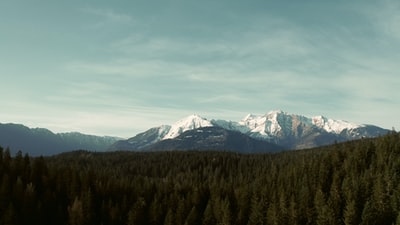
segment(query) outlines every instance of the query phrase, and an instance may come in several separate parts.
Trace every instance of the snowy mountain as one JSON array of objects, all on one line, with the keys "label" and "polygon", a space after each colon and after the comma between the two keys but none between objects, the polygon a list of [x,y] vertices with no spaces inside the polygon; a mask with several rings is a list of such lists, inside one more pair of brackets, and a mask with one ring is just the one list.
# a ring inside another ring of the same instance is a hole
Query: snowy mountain
[{"label": "snowy mountain", "polygon": [[171,139],[175,138],[184,132],[190,130],[192,130],[204,127],[210,127],[214,125],[209,121],[208,120],[197,115],[191,115],[178,121],[170,127],[167,134],[161,138],[164,140],[167,139]]},{"label": "snowy mountain", "polygon": [[239,124],[246,127],[250,130],[247,134],[255,138],[268,140],[290,149],[296,149],[307,148],[331,144],[338,140],[338,142],[357,139],[364,137],[375,137],[387,133],[387,130],[371,125],[357,124],[341,120],[329,119],[323,116],[316,116],[311,118],[299,115],[291,114],[279,110],[275,110],[263,115],[249,115],[239,122]]},{"label": "snowy mountain", "polygon": [[[361,125],[341,120],[330,119],[323,116],[308,117],[287,113],[280,110],[275,110],[263,115],[259,115],[249,114],[239,122],[222,120],[208,120],[197,115],[192,115],[182,119],[170,126],[166,125],[151,129],[127,140],[118,141],[110,147],[110,150],[149,150],[157,145],[157,149],[163,148],[158,145],[165,140],[174,140],[174,144],[168,146],[179,146],[176,142],[183,141],[179,136],[188,132],[202,128],[215,127],[219,132],[223,129],[228,131],[237,132],[257,140],[281,146],[286,149],[299,149],[315,147],[350,140],[359,139],[363,137],[374,137],[385,134],[389,130],[370,125]],[[194,144],[199,142],[190,137]],[[201,135],[202,143],[206,139]],[[184,146],[188,146],[187,138]],[[171,141],[162,143],[173,143]],[[198,149],[200,145],[196,145]]]},{"label": "snowy mountain", "polygon": [[250,114],[240,121],[239,124],[248,128],[253,135],[258,135],[267,139],[275,137],[291,131],[295,132],[299,125],[310,127],[314,127],[318,128],[323,131],[330,133],[339,134],[344,130],[348,130],[358,128],[365,127],[365,125],[358,125],[344,121],[338,120],[328,119],[322,116],[318,116],[311,118],[304,117],[304,116],[289,114],[280,110],[272,111],[264,115],[254,115]]},{"label": "snowy mountain", "polygon": [[186,131],[192,130],[204,127],[209,127],[214,126],[210,121],[197,115],[191,115],[178,121],[172,125],[163,125],[159,127],[155,127],[126,140],[121,140],[116,142],[108,148],[111,150],[136,150],[143,149],[149,146],[162,140],[173,139],[177,137]]}]

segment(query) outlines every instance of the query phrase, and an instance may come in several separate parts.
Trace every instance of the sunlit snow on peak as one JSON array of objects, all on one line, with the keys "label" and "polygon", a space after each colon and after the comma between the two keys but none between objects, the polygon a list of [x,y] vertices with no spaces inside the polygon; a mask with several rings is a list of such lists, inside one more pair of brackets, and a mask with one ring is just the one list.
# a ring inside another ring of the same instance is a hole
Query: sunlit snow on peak
[{"label": "sunlit snow on peak", "polygon": [[196,114],[188,116],[178,121],[174,124],[170,126],[165,126],[160,128],[159,133],[161,139],[172,139],[189,130],[192,130],[204,127],[211,127],[213,126],[222,127],[229,130],[234,130],[243,133],[251,133],[259,138],[266,139],[279,135],[283,133],[292,132],[299,123],[307,126],[316,127],[330,133],[340,134],[345,130],[351,130],[365,126],[341,120],[335,120],[324,117],[323,116],[307,117],[299,115],[290,114],[281,110],[273,110],[264,115],[248,114],[241,121],[237,122],[221,120],[208,120]]},{"label": "sunlit snow on peak", "polygon": [[343,130],[348,129],[348,130],[353,129],[359,128],[364,126],[353,123],[341,120],[337,120],[329,119],[325,117],[321,116],[316,116],[312,118],[312,123],[316,126],[323,129],[328,132],[333,132],[337,134],[340,134]]},{"label": "sunlit snow on peak", "polygon": [[200,115],[193,114],[176,122],[176,123],[172,125],[168,133],[161,139],[171,139],[176,137],[186,131],[195,129],[203,127],[209,127],[214,125],[211,122],[204,118],[199,116]]},{"label": "sunlit snow on peak", "polygon": [[263,136],[268,136],[274,134],[275,134],[281,130],[277,117],[278,113],[271,113],[274,112],[279,112],[277,111],[273,111],[263,116],[256,115],[250,114],[246,116],[243,120],[239,122],[240,125],[248,127],[253,133],[258,133]]},{"label": "sunlit snow on peak", "polygon": [[279,110],[273,110],[267,113],[267,115],[271,116],[275,116],[279,114],[288,114],[283,111],[278,109]]}]

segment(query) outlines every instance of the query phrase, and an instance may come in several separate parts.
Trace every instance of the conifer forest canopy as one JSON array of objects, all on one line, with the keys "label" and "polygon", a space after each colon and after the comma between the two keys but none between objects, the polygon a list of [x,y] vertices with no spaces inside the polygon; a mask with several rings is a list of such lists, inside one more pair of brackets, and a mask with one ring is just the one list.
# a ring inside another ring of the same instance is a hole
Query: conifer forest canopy
[{"label": "conifer forest canopy", "polygon": [[20,225],[33,224],[51,225],[58,224],[63,225],[100,224],[129,225],[137,224],[184,225],[227,224],[244,225],[267,224],[330,225],[370,224],[383,225],[400,224],[400,133],[393,132],[378,138],[353,141],[315,149],[268,154],[241,154],[226,152],[213,152],[179,151],[146,153],[130,152],[117,152],[97,153],[85,151],[77,151],[49,157],[30,157],[19,152],[11,157],[9,149],[0,148],[0,224]]}]

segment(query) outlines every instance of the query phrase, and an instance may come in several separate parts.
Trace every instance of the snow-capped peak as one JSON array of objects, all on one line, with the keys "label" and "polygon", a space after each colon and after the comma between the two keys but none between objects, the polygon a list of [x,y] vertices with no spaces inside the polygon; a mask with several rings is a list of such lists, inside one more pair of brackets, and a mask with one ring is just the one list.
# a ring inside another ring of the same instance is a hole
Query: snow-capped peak
[{"label": "snow-capped peak", "polygon": [[239,124],[250,128],[251,129],[253,129],[257,127],[261,124],[264,124],[265,122],[265,118],[262,116],[250,114],[248,114],[245,118],[240,121]]},{"label": "snow-capped peak", "polygon": [[184,132],[186,131],[195,129],[203,127],[210,127],[214,125],[211,122],[204,118],[199,116],[200,115],[193,114],[176,122],[176,123],[172,125],[168,133],[161,139],[172,139],[178,136]]},{"label": "snow-capped peak", "polygon": [[349,130],[361,127],[363,127],[363,125],[360,125],[341,120],[337,120],[329,119],[325,117],[321,116],[316,116],[312,118],[312,123],[316,126],[323,129],[328,132],[332,132],[338,134],[340,134],[343,130],[347,129]]},{"label": "snow-capped peak", "polygon": [[282,130],[282,125],[285,124],[281,122],[282,118],[281,119],[281,115],[289,115],[280,110],[273,110],[275,111],[270,111],[266,116],[268,129],[267,131],[271,134],[275,135],[280,131]]},{"label": "snow-capped peak", "polygon": [[243,121],[247,121],[252,120],[258,117],[260,117],[260,116],[252,114],[248,114],[244,119],[241,120]]},{"label": "snow-capped peak", "polygon": [[244,119],[239,122],[240,125],[248,127],[251,131],[253,133],[257,133],[261,135],[266,137],[277,134],[278,132],[282,130],[282,128],[279,121],[280,120],[279,115],[283,115],[281,114],[287,115],[281,110],[275,110],[269,112],[263,116],[248,114]]},{"label": "snow-capped peak", "polygon": [[277,116],[279,114],[286,114],[284,111],[280,110],[273,110],[269,112],[268,111],[267,115],[272,116]]},{"label": "snow-capped peak", "polygon": [[238,131],[245,134],[250,133],[256,138],[269,139],[279,136],[288,135],[297,130],[296,126],[303,123],[303,126],[307,126],[316,127],[329,133],[340,134],[345,130],[351,130],[357,128],[363,127],[366,125],[360,125],[341,120],[334,120],[322,116],[308,117],[290,114],[281,110],[274,110],[262,115],[249,114],[239,122],[226,121],[222,120],[207,120],[207,119],[195,114],[191,115],[180,120],[170,126],[163,126],[159,128],[158,136],[162,140],[175,138],[186,131],[196,129],[203,127],[210,127],[215,126],[225,128],[225,129]]}]

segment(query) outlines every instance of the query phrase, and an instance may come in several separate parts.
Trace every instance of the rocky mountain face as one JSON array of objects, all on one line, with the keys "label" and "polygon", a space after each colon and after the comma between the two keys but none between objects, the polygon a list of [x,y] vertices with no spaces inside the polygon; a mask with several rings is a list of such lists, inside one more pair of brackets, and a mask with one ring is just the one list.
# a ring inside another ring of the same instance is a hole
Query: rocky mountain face
[{"label": "rocky mountain face", "polygon": [[250,136],[259,139],[267,140],[290,149],[302,149],[332,144],[335,142],[340,142],[358,139],[365,137],[374,137],[388,133],[388,130],[371,125],[360,125],[341,120],[328,119],[328,118],[321,116],[317,116],[310,118],[304,116],[291,114],[281,111],[273,111],[261,116],[247,115],[239,124],[249,129],[246,133]]},{"label": "rocky mountain face", "polygon": [[[232,131],[236,135],[248,138],[252,141],[262,142],[279,148],[270,147],[263,150],[264,152],[277,149],[302,149],[332,144],[336,142],[340,142],[358,139],[365,137],[374,137],[388,133],[388,130],[372,125],[361,125],[341,120],[330,119],[322,116],[318,116],[309,118],[304,116],[291,114],[279,110],[272,111],[264,115],[255,115],[249,114],[239,122],[222,120],[208,120],[197,115],[192,115],[182,119],[172,125],[165,125],[151,129],[135,136],[127,140],[121,140],[110,146],[109,150],[137,150],[141,151],[160,150],[168,150],[184,149],[183,146],[187,149],[194,149],[227,150],[228,146],[232,149],[247,149],[242,152],[260,152],[259,148],[250,150],[244,147],[234,147],[229,138],[221,138],[217,144],[212,137],[216,137],[222,133],[226,136],[232,135]],[[236,142],[236,146],[239,146],[239,142]],[[225,145],[221,144],[224,139]],[[207,130],[206,134],[203,130]]]},{"label": "rocky mountain face", "polygon": [[62,133],[56,134],[44,128],[34,128],[32,129],[22,125],[16,124],[0,124],[0,146],[5,148],[9,147],[13,155],[18,151],[22,151],[24,153],[28,153],[33,156],[44,155],[50,155],[57,154],[62,152],[82,149],[94,151],[105,151],[111,145],[121,139],[113,137],[103,137],[78,133],[74,132],[70,133]]}]

